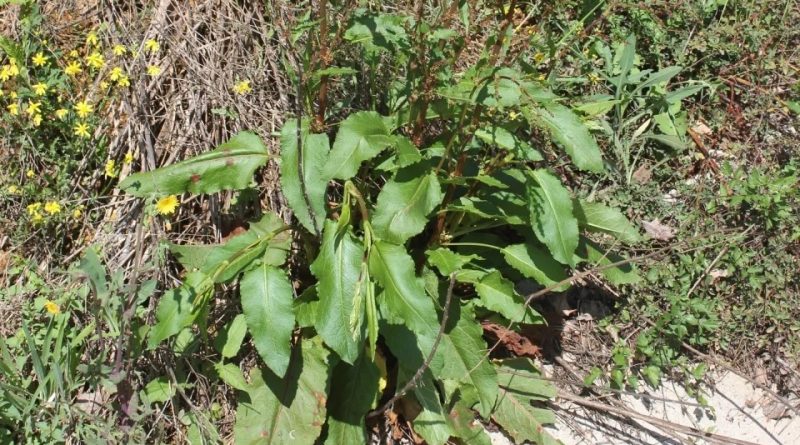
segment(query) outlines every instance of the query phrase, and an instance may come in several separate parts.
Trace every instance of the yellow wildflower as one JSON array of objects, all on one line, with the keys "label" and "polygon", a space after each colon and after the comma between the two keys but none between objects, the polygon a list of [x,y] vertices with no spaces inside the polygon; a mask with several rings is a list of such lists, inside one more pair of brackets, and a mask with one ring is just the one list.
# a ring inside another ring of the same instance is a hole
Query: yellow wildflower
[{"label": "yellow wildflower", "polygon": [[234,85],[233,89],[236,94],[243,95],[251,92],[252,90],[249,80],[242,80]]},{"label": "yellow wildflower", "polygon": [[542,52],[538,52],[534,55],[533,59],[536,64],[538,64],[545,60],[545,54],[541,53]]},{"label": "yellow wildflower", "polygon": [[56,110],[55,113],[56,118],[59,119],[63,120],[67,115],[68,114],[68,110],[63,108]]},{"label": "yellow wildflower", "polygon": [[44,206],[44,211],[51,215],[53,215],[57,214],[61,212],[61,207],[59,203],[55,201],[48,201]]},{"label": "yellow wildflower", "polygon": [[146,50],[152,53],[157,53],[160,49],[160,44],[154,39],[150,39],[146,41],[144,46]]},{"label": "yellow wildflower", "polygon": [[45,83],[40,83],[42,82],[35,84],[32,86],[35,95],[41,96],[45,95],[47,92],[47,84]]},{"label": "yellow wildflower", "polygon": [[514,111],[511,111],[509,114],[509,119],[513,121],[514,120],[516,120],[519,116],[519,114]]},{"label": "yellow wildflower", "polygon": [[33,178],[35,176],[35,172],[31,169],[28,169],[26,172],[26,177],[29,178]]},{"label": "yellow wildflower", "polygon": [[113,54],[116,56],[120,56],[124,55],[127,51],[126,47],[124,45],[118,44],[113,47]]},{"label": "yellow wildflower", "polygon": [[11,115],[16,116],[19,114],[19,108],[18,104],[14,103],[12,103],[7,106],[8,111]]},{"label": "yellow wildflower", "polygon": [[95,32],[91,32],[87,34],[86,43],[89,45],[97,46],[99,44],[99,40],[97,35]]},{"label": "yellow wildflower", "polygon": [[36,203],[29,204],[26,209],[27,209],[27,213],[32,216],[33,215],[41,210],[42,204],[41,202],[34,202]]},{"label": "yellow wildflower", "polygon": [[19,69],[16,63],[15,59],[11,58],[13,59],[10,59],[9,70],[9,74],[13,77],[19,75]]},{"label": "yellow wildflower", "polygon": [[10,69],[8,65],[4,65],[0,71],[0,81],[4,82],[10,79],[11,78]]},{"label": "yellow wildflower", "polygon": [[44,309],[49,313],[53,315],[57,315],[61,313],[61,311],[59,305],[53,301],[47,300],[44,304]]},{"label": "yellow wildflower", "polygon": [[93,112],[93,108],[87,101],[82,101],[75,104],[73,108],[74,108],[77,114],[80,118],[84,118]]},{"label": "yellow wildflower", "polygon": [[118,83],[118,85],[122,87],[126,87],[130,86],[130,81],[128,76],[126,75],[124,75],[120,77],[117,83]]},{"label": "yellow wildflower", "polygon": [[41,114],[35,114],[32,119],[33,125],[36,127],[40,126],[43,118]]},{"label": "yellow wildflower", "polygon": [[79,54],[77,50],[71,50],[68,55],[69,55],[69,57],[75,58],[79,57]]},{"label": "yellow wildflower", "polygon": [[91,136],[89,131],[89,127],[88,124],[84,123],[79,123],[75,125],[74,130],[74,134],[79,137],[85,138],[89,138]]},{"label": "yellow wildflower", "polygon": [[173,214],[180,203],[175,195],[170,195],[160,199],[156,204],[156,211],[162,215],[166,215]]},{"label": "yellow wildflower", "polygon": [[100,69],[105,65],[105,61],[103,55],[98,52],[94,52],[86,57],[86,64],[91,67],[96,69]]},{"label": "yellow wildflower", "polygon": [[13,100],[16,100],[18,97],[18,93],[15,91],[13,91],[9,93],[9,97]]},{"label": "yellow wildflower", "polygon": [[594,73],[591,73],[587,75],[587,77],[590,83],[598,83],[600,80],[600,76]]},{"label": "yellow wildflower", "polygon": [[125,154],[125,156],[123,162],[123,163],[127,165],[132,163],[134,158],[133,153],[129,151]]},{"label": "yellow wildflower", "polygon": [[155,65],[151,65],[147,67],[147,73],[148,75],[153,77],[158,76],[161,72],[162,71],[160,67]]},{"label": "yellow wildflower", "polygon": [[116,164],[114,160],[110,159],[106,162],[105,167],[105,176],[112,178],[115,178],[117,175],[116,168]]},{"label": "yellow wildflower", "polygon": [[39,102],[34,102],[28,101],[26,111],[30,117],[41,112],[41,103]]},{"label": "yellow wildflower", "polygon": [[15,185],[9,185],[7,189],[8,194],[14,195],[19,193],[19,188]]},{"label": "yellow wildflower", "polygon": [[83,205],[79,205],[73,210],[72,214],[72,218],[75,219],[79,219],[82,215],[82,211],[84,208],[84,206]]},{"label": "yellow wildflower", "polygon": [[99,85],[100,89],[103,90],[108,89],[109,87],[109,83],[106,81],[101,81]]},{"label": "yellow wildflower", "polygon": [[36,224],[41,223],[43,220],[44,219],[42,214],[40,213],[34,213],[31,217],[32,222]]},{"label": "yellow wildflower", "polygon": [[64,70],[65,73],[70,76],[74,76],[77,74],[82,72],[82,70],[79,62],[77,61],[71,61]]},{"label": "yellow wildflower", "polygon": [[113,67],[109,74],[109,79],[112,81],[116,81],[121,77],[125,74],[124,73],[120,67]]},{"label": "yellow wildflower", "polygon": [[45,65],[47,63],[47,59],[42,52],[38,52],[32,59],[33,64],[40,67]]}]

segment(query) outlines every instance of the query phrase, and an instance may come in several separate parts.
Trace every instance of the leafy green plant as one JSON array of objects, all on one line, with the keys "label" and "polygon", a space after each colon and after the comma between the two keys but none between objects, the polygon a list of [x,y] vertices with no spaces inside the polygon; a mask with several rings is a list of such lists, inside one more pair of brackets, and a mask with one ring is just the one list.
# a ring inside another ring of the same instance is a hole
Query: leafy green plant
[{"label": "leafy green plant", "polygon": [[[554,442],[540,426],[553,422],[553,413],[533,405],[554,395],[527,359],[489,360],[479,320],[490,318],[507,323],[545,323],[515,290],[514,282],[525,276],[544,286],[563,287],[571,268],[611,263],[601,244],[586,237],[593,232],[625,243],[637,242],[640,236],[621,211],[574,196],[540,151],[533,148],[534,134],[547,134],[558,148],[546,153],[553,161],[565,154],[581,172],[603,172],[601,151],[577,115],[534,74],[506,59],[508,23],[493,39],[474,65],[457,72],[469,15],[456,26],[458,3],[453,1],[442,22],[426,22],[409,16],[357,10],[343,35],[324,26],[320,41],[310,39],[306,75],[296,73],[304,95],[297,102],[318,106],[305,117],[288,118],[280,133],[281,186],[298,224],[289,226],[268,211],[244,233],[217,245],[169,245],[186,272],[183,284],[162,296],[147,340],[150,349],[196,325],[203,333],[216,285],[237,282],[244,325],[265,366],[244,376],[235,363],[218,365],[219,376],[241,392],[234,435],[244,444],[292,439],[313,444],[327,423],[325,443],[365,443],[364,415],[377,416],[401,397],[419,405],[413,428],[430,443],[442,444],[452,437],[487,443],[486,433],[453,420],[475,409],[483,420],[494,420],[520,441]],[[187,193],[207,193],[245,188],[255,169],[271,157],[257,135],[245,131],[211,152],[157,170],[133,174],[119,184],[127,193],[148,199]],[[351,51],[362,51],[371,71],[402,70],[407,74],[393,79],[397,87],[369,101],[378,110],[337,110],[346,117],[331,126],[324,95],[333,77],[351,73],[345,58],[336,69],[309,54],[326,51],[339,34],[355,45]],[[394,387],[379,392],[379,357],[395,357]],[[244,337],[239,316],[223,346],[223,358],[233,358]],[[293,239],[302,243],[304,255],[291,255]],[[624,270],[610,267],[603,272],[618,277]],[[464,283],[475,291],[456,291],[455,283]],[[504,117],[512,112],[523,119]]]}]

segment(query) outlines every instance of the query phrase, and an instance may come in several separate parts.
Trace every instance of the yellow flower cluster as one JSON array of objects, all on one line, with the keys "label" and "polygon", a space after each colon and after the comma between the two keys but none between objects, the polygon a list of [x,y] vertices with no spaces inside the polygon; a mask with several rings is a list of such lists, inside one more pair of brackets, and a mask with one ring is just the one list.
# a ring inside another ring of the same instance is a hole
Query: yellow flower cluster
[{"label": "yellow flower cluster", "polygon": [[243,80],[238,82],[234,85],[233,90],[236,94],[243,95],[252,92],[252,88],[249,80]]}]

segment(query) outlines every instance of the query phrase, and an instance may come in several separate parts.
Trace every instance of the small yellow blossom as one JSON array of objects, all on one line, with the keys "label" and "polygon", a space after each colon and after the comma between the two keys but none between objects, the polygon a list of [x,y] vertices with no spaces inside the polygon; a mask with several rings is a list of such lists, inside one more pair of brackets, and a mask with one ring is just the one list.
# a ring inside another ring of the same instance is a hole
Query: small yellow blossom
[{"label": "small yellow blossom", "polygon": [[101,81],[99,85],[99,86],[101,90],[105,90],[109,88],[110,85],[109,84],[107,81]]},{"label": "small yellow blossom", "polygon": [[27,105],[26,112],[27,112],[29,116],[33,116],[41,112],[41,103],[39,102],[33,102],[29,101]]},{"label": "small yellow blossom", "polygon": [[512,120],[512,121],[517,119],[519,115],[519,114],[514,111],[511,111],[509,114],[509,119]]},{"label": "small yellow blossom", "polygon": [[8,194],[13,195],[20,193],[19,192],[19,190],[18,186],[14,185],[10,185],[7,189]]},{"label": "small yellow blossom", "polygon": [[113,159],[109,159],[106,163],[104,168],[105,172],[105,176],[112,178],[114,178],[117,176],[116,165],[115,161]]},{"label": "small yellow blossom", "polygon": [[116,56],[120,56],[124,55],[127,51],[126,47],[124,45],[118,44],[113,47],[113,54]]},{"label": "small yellow blossom", "polygon": [[160,49],[160,44],[154,39],[150,39],[145,42],[145,49],[151,53],[155,53],[159,51]]},{"label": "small yellow blossom", "polygon": [[45,95],[47,92],[47,84],[45,83],[40,83],[42,82],[35,84],[32,86],[35,95],[41,96]]},{"label": "small yellow blossom", "polygon": [[13,100],[16,100],[18,97],[18,93],[15,91],[13,91],[9,93],[9,97]]},{"label": "small yellow blossom", "polygon": [[40,213],[34,213],[31,217],[32,222],[37,224],[42,222],[44,218],[42,214]]},{"label": "small yellow blossom", "polygon": [[41,114],[35,114],[32,118],[32,122],[35,128],[41,125],[42,119],[43,119]]},{"label": "small yellow blossom", "polygon": [[96,69],[100,69],[105,65],[105,61],[103,55],[98,52],[94,52],[86,57],[86,64],[91,67]]},{"label": "small yellow blossom", "polygon": [[79,62],[77,61],[71,61],[64,70],[65,73],[70,76],[74,76],[77,74],[82,72],[82,69]]},{"label": "small yellow blossom", "polygon": [[44,206],[44,211],[52,216],[61,212],[61,207],[59,203],[55,201],[48,201]]},{"label": "small yellow blossom", "polygon": [[53,301],[47,300],[44,304],[44,309],[49,313],[52,315],[57,315],[61,313],[61,311],[59,305]]},{"label": "small yellow blossom", "polygon": [[56,118],[62,120],[67,116],[68,112],[68,110],[63,108],[56,110],[55,113]]},{"label": "small yellow blossom", "polygon": [[542,52],[537,52],[533,57],[533,59],[536,64],[540,64],[545,58],[545,54],[541,53]]},{"label": "small yellow blossom", "polygon": [[40,202],[34,202],[36,203],[29,204],[26,209],[27,209],[27,213],[32,216],[36,213],[39,213],[42,207],[42,203]]},{"label": "small yellow blossom", "polygon": [[116,81],[121,77],[125,74],[124,73],[120,67],[113,67],[109,74],[109,79],[112,81]]},{"label": "small yellow blossom", "polygon": [[13,77],[18,76],[20,72],[15,60],[14,58],[10,59],[9,70],[9,74]]},{"label": "small yellow blossom", "polygon": [[129,151],[125,154],[123,162],[126,165],[128,165],[132,163],[134,158],[134,156],[132,152]]},{"label": "small yellow blossom", "polygon": [[236,94],[243,95],[251,92],[252,90],[249,80],[242,80],[234,85],[233,89]]},{"label": "small yellow blossom", "polygon": [[75,58],[79,57],[79,54],[77,50],[71,50],[68,55],[72,58]]},{"label": "small yellow blossom", "polygon": [[4,65],[0,71],[0,81],[4,82],[10,79],[11,78],[11,74],[10,69],[8,65]]},{"label": "small yellow blossom", "polygon": [[11,115],[16,116],[19,114],[19,108],[18,104],[14,103],[12,103],[7,106],[8,111]]},{"label": "small yellow blossom", "polygon": [[117,82],[119,86],[124,87],[129,87],[130,85],[130,81],[128,76],[126,75],[122,75]]},{"label": "small yellow blossom", "polygon": [[88,124],[84,123],[79,123],[75,125],[74,130],[74,134],[79,137],[85,138],[89,138],[90,136],[89,128]]},{"label": "small yellow blossom", "polygon": [[162,71],[160,67],[155,65],[151,65],[147,67],[147,73],[148,75],[153,77],[158,76],[161,72]]},{"label": "small yellow blossom", "polygon": [[160,199],[156,204],[156,211],[162,215],[166,215],[173,214],[180,203],[175,195],[170,195]]},{"label": "small yellow blossom", "polygon": [[26,177],[28,178],[32,178],[36,175],[35,174],[34,170],[30,169],[29,168],[26,172]]},{"label": "small yellow blossom", "polygon": [[97,46],[99,44],[99,40],[97,34],[94,32],[90,32],[89,34],[88,32],[86,39],[86,43],[89,45]]},{"label": "small yellow blossom", "polygon": [[587,77],[590,83],[598,83],[600,80],[600,76],[594,73],[591,73],[587,75]]},{"label": "small yellow blossom", "polygon": [[72,218],[74,219],[78,219],[82,216],[82,212],[84,208],[84,206],[83,205],[79,205],[73,210],[72,214]]},{"label": "small yellow blossom", "polygon": [[42,52],[38,52],[32,59],[33,64],[40,67],[45,65],[47,63],[47,59]]},{"label": "small yellow blossom", "polygon": [[93,112],[92,106],[86,101],[81,101],[76,103],[73,107],[77,114],[80,118],[84,118]]}]

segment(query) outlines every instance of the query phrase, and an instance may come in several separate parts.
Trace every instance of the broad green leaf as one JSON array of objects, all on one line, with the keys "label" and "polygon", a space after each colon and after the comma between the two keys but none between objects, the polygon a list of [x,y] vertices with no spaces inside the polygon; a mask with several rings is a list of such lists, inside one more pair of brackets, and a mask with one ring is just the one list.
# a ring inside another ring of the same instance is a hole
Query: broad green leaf
[{"label": "broad green leaf", "polygon": [[442,275],[447,276],[461,269],[473,260],[480,257],[477,255],[464,255],[456,253],[446,248],[437,248],[426,252],[426,256],[428,257],[428,263],[437,268]]},{"label": "broad green leaf", "polygon": [[257,350],[268,367],[279,376],[283,376],[286,372],[290,360],[291,346],[291,338],[295,323],[293,308],[293,290],[291,284],[283,271],[273,266],[263,263],[257,267],[246,272],[241,279],[240,286],[241,302],[247,325]]},{"label": "broad green leaf", "polygon": [[577,199],[573,201],[574,213],[580,225],[590,231],[607,233],[625,243],[633,244],[641,240],[641,237],[637,230],[623,214],[618,210],[599,203],[595,203]]},{"label": "broad green leaf", "polygon": [[[624,260],[621,256],[603,249],[598,245],[582,237],[578,250],[578,256],[583,260],[587,261],[593,267],[603,267]],[[613,285],[633,284],[642,280],[633,264],[626,264],[605,269],[599,272]]]},{"label": "broad green leaf", "polygon": [[257,222],[251,224],[247,232],[233,237],[223,244],[207,245],[182,245],[170,244],[170,249],[187,269],[197,269],[215,278],[215,282],[225,282],[233,278],[257,258],[270,265],[278,266],[284,263],[291,241],[291,237],[282,220],[275,214],[270,212],[266,214]]},{"label": "broad green leaf", "polygon": [[532,172],[532,177],[537,184],[529,187],[529,202],[531,225],[534,232],[539,240],[546,245],[556,260],[570,266],[574,265],[573,255],[578,244],[578,225],[577,220],[573,215],[573,208],[572,197],[556,176],[546,170],[540,169]]},{"label": "broad green leaf", "polygon": [[[536,246],[529,244],[517,244],[508,246],[502,249],[506,262],[527,277],[546,287],[557,283],[567,278],[567,276],[562,265],[555,261],[549,253]],[[554,289],[559,291],[569,287],[569,283]]]},{"label": "broad green leaf", "polygon": [[411,237],[421,232],[428,221],[428,214],[440,204],[443,198],[443,194],[435,173],[422,163],[401,170],[389,181],[384,185],[377,199],[377,205],[372,218],[372,225],[377,236],[382,239],[398,244],[402,244]]},{"label": "broad green leaf", "polygon": [[344,180],[352,178],[357,172],[363,162],[373,158],[386,148],[394,143],[394,139],[389,133],[382,117],[377,112],[365,111],[352,114],[340,124],[339,129],[323,173],[325,178],[340,179]]},{"label": "broad green leaf", "polygon": [[310,134],[308,130],[308,122],[304,120],[300,133],[301,150],[298,150],[298,133],[297,122],[294,118],[286,122],[281,131],[281,176],[280,180],[283,193],[296,218],[308,231],[314,234],[320,233],[326,216],[325,197],[326,199],[327,180],[322,173],[328,159],[329,143],[327,134]]},{"label": "broad green leaf", "polygon": [[494,145],[517,155],[519,158],[530,161],[539,161],[543,160],[541,153],[526,142],[522,140],[503,127],[495,126],[476,130],[474,134],[476,137],[490,145]]},{"label": "broad green leaf", "polygon": [[367,433],[365,425],[365,416],[377,399],[380,374],[378,367],[363,353],[353,365],[349,365],[343,362],[338,363],[333,372],[330,396],[328,400],[328,432],[325,444],[335,445],[346,444],[367,444]]},{"label": "broad green leaf", "polygon": [[176,394],[176,388],[167,378],[162,376],[151,380],[145,387],[143,391],[145,398],[151,403],[163,403],[168,401]]},{"label": "broad green leaf", "polygon": [[356,13],[351,25],[343,35],[346,40],[363,45],[369,52],[386,51],[395,53],[399,56],[405,53],[397,49],[406,49],[411,45],[404,25],[409,18],[405,16],[396,14],[389,14],[385,12],[377,13],[365,10],[360,8]]},{"label": "broad green leaf", "polygon": [[527,115],[534,123],[546,128],[552,136],[564,149],[578,168],[594,172],[602,172],[604,167],[600,149],[595,140],[575,113],[568,108],[555,102],[544,102],[538,105],[522,109],[530,111]]},{"label": "broad green leaf", "polygon": [[316,319],[316,314],[319,303],[318,297],[316,291],[316,285],[314,285],[309,287],[297,298],[293,302],[293,307],[297,323],[299,327],[313,327]]},{"label": "broad green leaf", "polygon": [[238,366],[232,363],[225,364],[219,363],[214,364],[214,368],[222,381],[234,388],[241,391],[247,391],[247,383],[241,370]]},{"label": "broad green leaf", "polygon": [[104,301],[108,294],[108,290],[106,276],[106,270],[101,261],[94,246],[87,249],[80,262],[79,269],[85,274],[89,281],[96,296]]},{"label": "broad green leaf", "polygon": [[337,233],[337,223],[329,219],[325,223],[321,251],[311,266],[311,271],[318,279],[316,290],[319,300],[316,310],[315,328],[327,345],[337,353],[345,362],[353,364],[363,349],[363,334],[362,323],[357,323],[355,332],[351,331],[351,320],[354,316],[358,320],[363,320],[363,293],[360,306],[356,306],[356,294],[365,290],[360,281],[364,249],[363,243],[348,231]]},{"label": "broad green leaf", "polygon": [[[444,445],[453,434],[453,432],[447,420],[446,411],[441,402],[440,397],[430,371],[426,371],[420,379],[420,383],[413,389],[413,394],[420,405],[422,410],[412,422],[413,429],[417,433],[424,439],[428,445]],[[404,382],[411,378],[416,369],[401,368],[398,374],[399,381]]]},{"label": "broad green leaf", "polygon": [[246,395],[240,397],[234,428],[235,444],[240,445],[264,445],[294,443],[303,444],[313,444],[319,435],[326,418],[326,395],[328,391],[329,363],[328,350],[316,339],[302,341],[293,352],[291,362],[283,378],[279,377],[268,369],[254,369],[251,373],[251,383],[248,387]]},{"label": "broad green leaf", "polygon": [[448,423],[453,433],[453,435],[460,438],[464,444],[475,445],[491,445],[492,441],[486,430],[481,423],[476,421],[474,412],[464,403],[460,401],[454,404],[447,418]]},{"label": "broad green leaf", "polygon": [[233,357],[238,353],[247,331],[247,327],[245,318],[243,314],[239,314],[220,331],[215,339],[215,347],[221,354],[223,358],[229,358]]},{"label": "broad green leaf", "polygon": [[458,281],[472,284],[479,297],[476,304],[498,313],[510,321],[534,324],[543,322],[543,318],[529,307],[525,307],[523,298],[515,291],[513,283],[503,277],[499,271],[493,271],[486,273],[476,271],[466,270],[457,274]]},{"label": "broad green leaf", "polygon": [[599,100],[601,101],[587,102],[575,107],[574,109],[588,116],[600,116],[604,115],[614,107],[620,101],[616,100]]},{"label": "broad green leaf", "polygon": [[541,445],[554,445],[560,443],[544,430],[543,425],[555,423],[555,417],[551,410],[532,406],[532,402],[547,400],[555,396],[556,390],[551,384],[538,378],[539,374],[528,359],[509,359],[501,362],[497,369],[500,392],[495,409],[492,414],[492,419],[511,435],[515,443],[521,443],[528,441]]},{"label": "broad green leaf", "polygon": [[648,76],[647,80],[643,82],[633,91],[632,95],[636,95],[644,89],[668,81],[681,72],[683,68],[680,66],[670,66],[653,73]]},{"label": "broad green leaf", "polygon": [[198,194],[209,194],[224,190],[236,190],[246,188],[252,180],[255,170],[267,163],[269,152],[258,135],[248,132],[240,132],[227,142],[210,152],[199,155],[184,161],[151,171],[132,174],[119,183],[119,187],[127,193],[140,197],[155,195],[181,194],[187,192]]},{"label": "broad green leaf", "polygon": [[395,136],[395,144],[397,163],[398,167],[406,167],[414,164],[422,160],[422,156],[419,150],[408,137],[402,136]]},{"label": "broad green leaf", "polygon": [[196,307],[196,303],[205,301],[213,290],[213,283],[209,277],[202,272],[196,271],[189,273],[181,286],[168,291],[162,296],[156,311],[156,325],[149,330],[148,345],[149,349],[153,349],[163,340],[177,334],[184,328],[191,325],[200,312],[200,308]]}]

